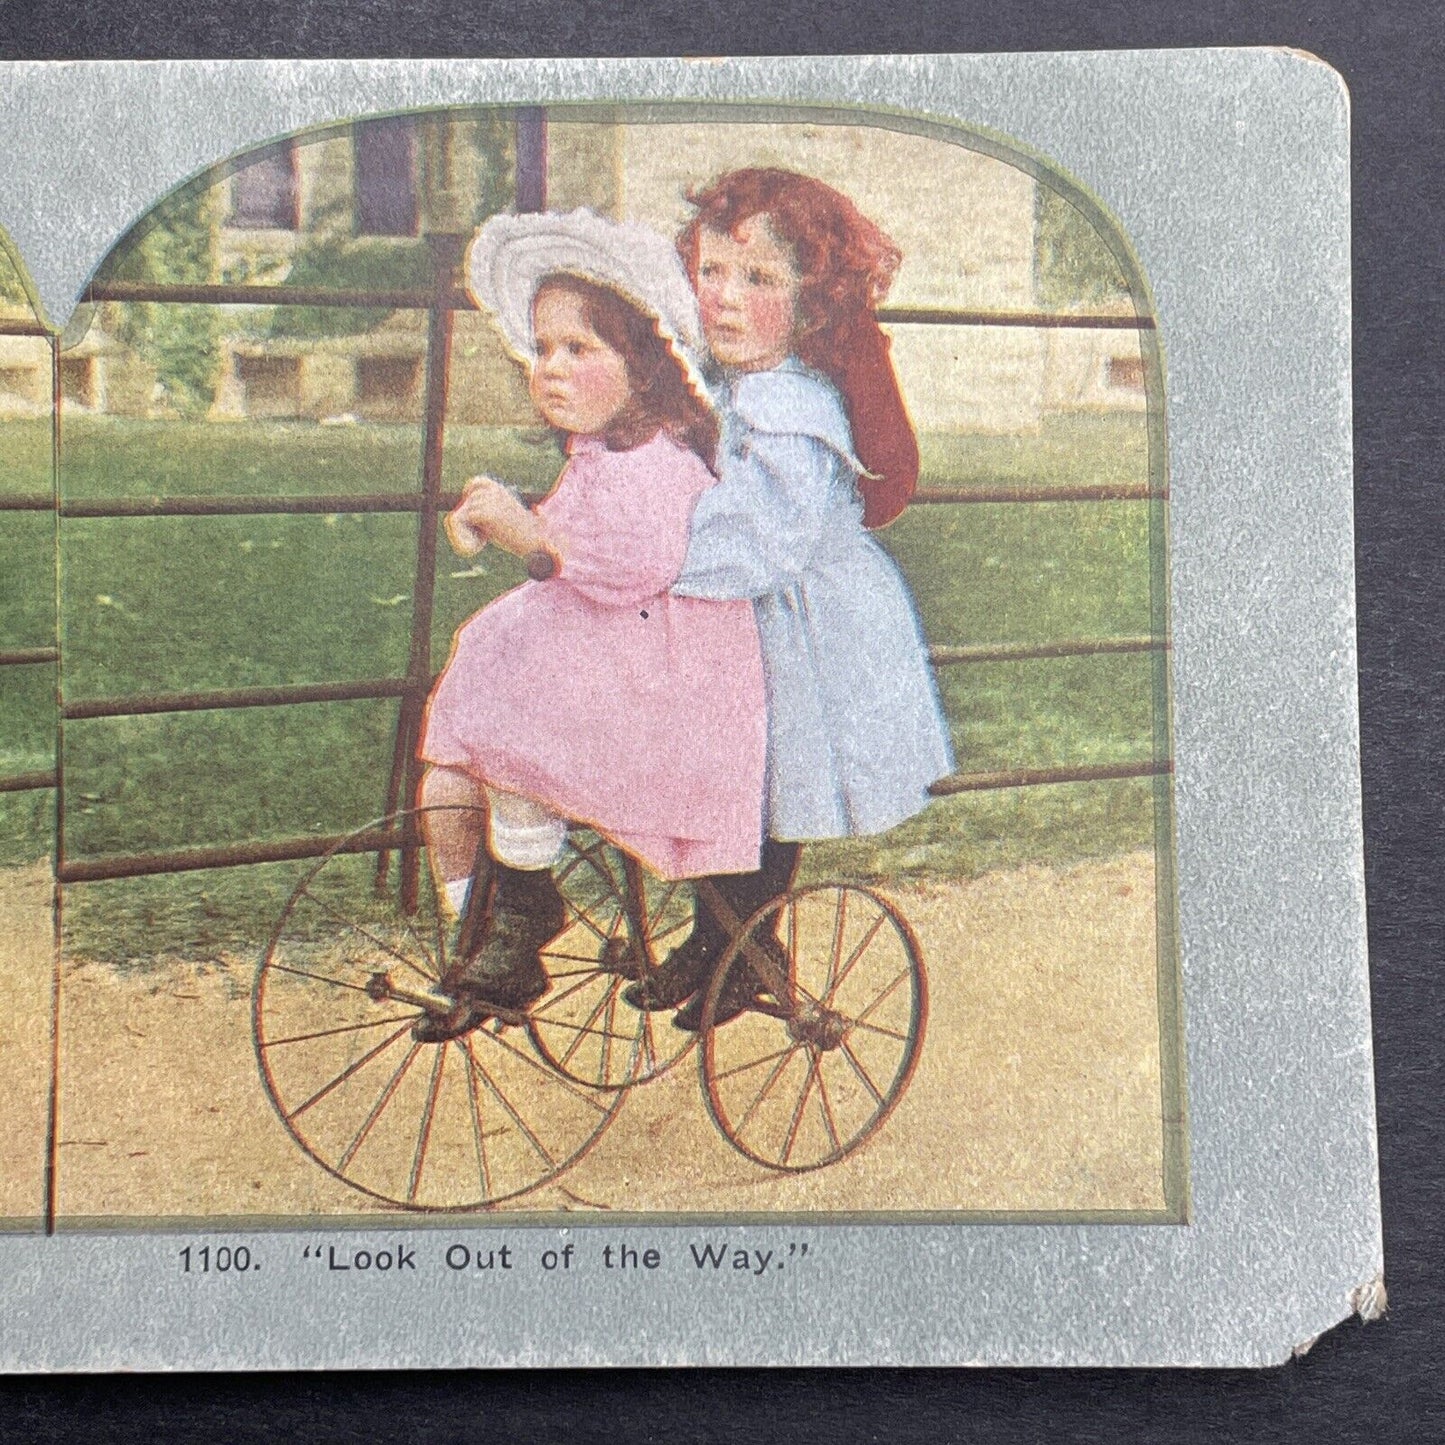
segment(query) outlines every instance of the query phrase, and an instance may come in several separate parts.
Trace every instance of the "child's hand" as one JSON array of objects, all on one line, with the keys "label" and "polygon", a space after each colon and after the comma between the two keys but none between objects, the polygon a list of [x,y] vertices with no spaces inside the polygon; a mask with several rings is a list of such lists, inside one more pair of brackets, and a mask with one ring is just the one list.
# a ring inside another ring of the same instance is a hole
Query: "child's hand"
[{"label": "child's hand", "polygon": [[470,479],[464,486],[462,502],[445,518],[445,528],[452,547],[460,556],[469,557],[481,551],[487,544],[494,525],[504,514],[503,504],[498,498],[514,501],[502,486],[491,478],[479,476]]},{"label": "child's hand", "polygon": [[490,477],[478,475],[471,478],[464,484],[462,501],[457,510],[465,510],[479,521],[499,513],[509,506],[516,507],[520,506],[515,497],[503,484]]},{"label": "child's hand", "polygon": [[547,547],[547,539],[537,516],[521,503],[509,489],[490,477],[480,476],[471,479],[465,484],[462,502],[447,518],[448,533],[456,547],[459,537],[464,543],[469,533],[484,542],[490,541],[515,554],[524,556]]},{"label": "child's hand", "polygon": [[477,555],[487,544],[487,538],[470,522],[466,519],[464,502],[445,517],[444,526],[451,547],[460,557],[467,558]]}]

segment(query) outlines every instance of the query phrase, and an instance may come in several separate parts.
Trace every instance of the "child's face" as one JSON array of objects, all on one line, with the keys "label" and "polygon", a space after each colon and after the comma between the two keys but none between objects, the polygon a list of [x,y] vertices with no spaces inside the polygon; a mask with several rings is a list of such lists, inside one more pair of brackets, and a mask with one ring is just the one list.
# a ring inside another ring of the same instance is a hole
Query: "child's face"
[{"label": "child's face", "polygon": [[567,289],[541,290],[533,305],[533,325],[536,347],[529,388],[534,403],[548,424],[572,433],[592,434],[606,430],[630,400],[631,388],[624,357],[600,339],[591,327],[582,298]]},{"label": "child's face", "polygon": [[697,292],[704,334],[713,356],[722,365],[745,371],[768,370],[780,364],[792,351],[796,334],[800,275],[791,249],[775,235],[765,215],[746,219],[732,235],[704,227],[698,235]]}]

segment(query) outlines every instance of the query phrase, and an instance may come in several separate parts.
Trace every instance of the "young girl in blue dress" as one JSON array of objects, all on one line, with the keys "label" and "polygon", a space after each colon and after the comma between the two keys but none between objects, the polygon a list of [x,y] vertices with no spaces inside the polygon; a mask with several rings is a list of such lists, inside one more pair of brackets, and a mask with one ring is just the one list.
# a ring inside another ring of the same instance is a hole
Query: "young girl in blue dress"
[{"label": "young girl in blue dress", "polygon": [[[722,421],[716,468],[721,481],[701,498],[693,516],[688,553],[673,592],[691,597],[752,600],[761,638],[768,711],[765,840],[760,871],[711,879],[733,913],[744,918],[790,888],[800,842],[881,833],[919,812],[929,801],[928,786],[954,768],[949,736],[912,598],[899,570],[866,529],[893,520],[913,490],[919,468],[916,443],[875,312],[902,257],[895,245],[842,194],[811,178],[776,168],[732,171],[690,198],[697,211],[677,243],[697,292]],[[683,1006],[674,1020],[682,1029],[699,1026],[706,987],[728,941],[727,929],[699,902],[694,931],[649,981],[628,990],[629,1001],[645,1009]],[[722,1023],[748,1006],[753,988],[740,968],[715,1017]]]}]

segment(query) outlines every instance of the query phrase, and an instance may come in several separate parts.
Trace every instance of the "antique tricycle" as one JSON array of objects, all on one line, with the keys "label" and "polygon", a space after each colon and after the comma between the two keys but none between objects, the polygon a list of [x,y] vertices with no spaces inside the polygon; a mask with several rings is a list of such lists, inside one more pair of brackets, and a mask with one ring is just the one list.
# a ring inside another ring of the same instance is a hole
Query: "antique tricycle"
[{"label": "antique tricycle", "polygon": [[[927,1016],[926,978],[917,940],[896,905],[872,890],[842,882],[796,887],[740,920],[707,881],[663,882],[595,833],[575,827],[554,873],[566,905],[566,925],[541,951],[552,988],[523,1012],[501,1009],[460,1037],[429,1044],[413,1036],[419,1021],[453,1009],[441,981],[482,917],[448,921],[426,865],[426,808],[391,816],[343,841],[311,867],[285,905],[261,961],[253,1002],[254,1041],[266,1092],[292,1138],[316,1163],[357,1190],[405,1210],[482,1211],[554,1182],[597,1143],[632,1090],[660,1078],[696,1044],[703,1097],[716,1128],[744,1157],[775,1171],[806,1171],[842,1160],[874,1136],[900,1100],[918,1060]],[[691,928],[699,897],[731,938],[711,983],[697,1035],[676,1029],[668,1016],[633,1008],[623,996],[628,983],[647,979]],[[420,851],[421,896],[411,911],[374,885],[369,858],[379,833],[393,846]],[[748,1010],[720,1025],[718,1002],[739,970],[750,970]],[[484,850],[470,897],[486,898]]]}]

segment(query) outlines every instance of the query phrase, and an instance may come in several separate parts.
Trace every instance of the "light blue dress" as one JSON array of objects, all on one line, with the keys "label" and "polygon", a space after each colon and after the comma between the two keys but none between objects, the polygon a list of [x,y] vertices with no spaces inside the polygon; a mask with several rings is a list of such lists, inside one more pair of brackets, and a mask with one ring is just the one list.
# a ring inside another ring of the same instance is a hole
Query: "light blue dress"
[{"label": "light blue dress", "polygon": [[768,833],[778,840],[800,841],[879,833],[914,815],[928,803],[927,785],[953,770],[952,751],[921,629],[907,586],[894,563],[863,527],[851,431],[840,395],[828,380],[792,357],[774,370],[733,376],[719,385],[721,432],[717,463],[720,482],[702,495],[694,512],[687,556],[674,593],[714,599],[753,598],[761,639],[769,716],[766,811]]}]

